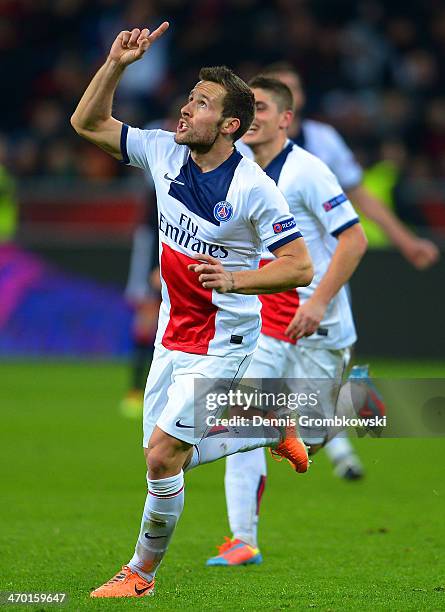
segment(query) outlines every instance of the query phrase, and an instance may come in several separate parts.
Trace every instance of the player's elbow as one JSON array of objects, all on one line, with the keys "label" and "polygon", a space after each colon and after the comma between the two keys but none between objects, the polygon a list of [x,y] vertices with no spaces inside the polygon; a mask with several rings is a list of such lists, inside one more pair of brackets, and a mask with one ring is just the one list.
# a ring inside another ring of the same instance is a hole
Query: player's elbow
[{"label": "player's elbow", "polygon": [[314,275],[314,271],[312,262],[309,256],[304,260],[305,261],[300,263],[298,272],[296,280],[295,278],[296,283],[295,287],[304,287],[310,285],[313,279]]},{"label": "player's elbow", "polygon": [[368,247],[368,241],[361,224],[357,223],[341,233],[338,239],[341,245],[342,241],[345,249],[350,256],[360,261],[366,252]]},{"label": "player's elbow", "polygon": [[292,251],[286,253],[288,260],[288,285],[287,289],[295,289],[293,288],[308,286],[312,282],[314,274],[313,263],[309,252],[303,240],[301,239],[295,242],[295,247]]},{"label": "player's elbow", "polygon": [[78,135],[84,138],[91,139],[95,135],[99,134],[102,128],[102,123],[96,123],[94,124],[85,122],[75,111],[70,118],[70,123],[71,125]]},{"label": "player's elbow", "polygon": [[354,244],[356,255],[360,259],[364,256],[367,250],[368,246],[368,241],[366,236],[361,225],[357,225],[357,230],[354,236]]},{"label": "player's elbow", "polygon": [[70,118],[70,123],[72,127],[76,132],[79,136],[84,136],[86,131],[85,128],[82,123],[79,119],[75,112]]},{"label": "player's elbow", "polygon": [[314,273],[312,261],[308,253],[306,256],[297,258],[298,259],[289,271],[289,275],[286,290],[294,289],[298,287],[309,286],[313,279]]},{"label": "player's elbow", "polygon": [[360,240],[360,245],[359,247],[360,251],[360,255],[362,258],[365,254],[368,248],[368,240],[366,236],[363,231],[363,233],[362,236]]}]

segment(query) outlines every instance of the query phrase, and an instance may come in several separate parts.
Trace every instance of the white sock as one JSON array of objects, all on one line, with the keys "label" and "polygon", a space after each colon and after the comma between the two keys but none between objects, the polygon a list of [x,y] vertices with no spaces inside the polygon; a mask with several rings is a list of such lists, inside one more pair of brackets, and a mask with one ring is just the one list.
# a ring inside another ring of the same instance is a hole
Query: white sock
[{"label": "white sock", "polygon": [[340,387],[340,390],[336,406],[336,415],[343,417],[356,417],[361,407],[365,402],[368,391],[365,385],[360,382],[348,381]]},{"label": "white sock", "polygon": [[184,482],[183,471],[174,476],[157,480],[151,480],[147,478],[148,492],[144,508],[140,532],[133,557],[128,564],[131,569],[149,581],[153,579],[166,551],[177,522],[182,512],[184,503]]},{"label": "white sock", "polygon": [[[341,417],[356,417],[357,413],[364,402],[368,391],[364,385],[359,382],[349,381],[341,386],[336,406],[336,414]],[[349,440],[345,431],[342,431],[337,428],[330,428],[328,435],[330,439],[327,443],[324,448],[332,463],[336,464],[341,460],[347,457],[356,454]]]},{"label": "white sock", "polygon": [[257,530],[261,497],[264,490],[267,470],[264,450],[260,447],[251,451],[228,456],[226,460],[225,485],[227,508],[230,527],[234,538],[239,539],[257,548]]},{"label": "white sock", "polygon": [[[362,382],[350,381],[349,380],[341,386],[337,400],[335,414],[340,417],[355,418],[359,412],[365,401],[368,391],[366,387]],[[328,447],[332,440],[345,440],[344,443],[338,441],[337,445],[340,450],[338,454],[342,457],[346,455],[354,453],[351,445],[347,439],[346,432],[342,427],[328,427],[327,437],[328,441],[325,447],[328,454],[331,457]],[[338,457],[334,449],[332,452]],[[333,462],[339,460],[331,458]],[[337,446],[334,444],[333,449]]]},{"label": "white sock", "polygon": [[[192,458],[185,471],[187,471],[199,465],[211,462],[226,456],[244,452],[261,447],[268,446],[274,447],[279,444],[281,438],[279,430],[273,427],[244,426],[239,428],[231,427],[227,427],[223,431],[211,432],[197,445],[193,446],[193,453]],[[260,433],[262,437],[253,437],[259,435]]]},{"label": "white sock", "polygon": [[355,454],[354,450],[349,440],[344,432],[342,434],[338,435],[328,442],[324,448],[328,456],[333,464],[337,464],[341,460],[351,455]]}]

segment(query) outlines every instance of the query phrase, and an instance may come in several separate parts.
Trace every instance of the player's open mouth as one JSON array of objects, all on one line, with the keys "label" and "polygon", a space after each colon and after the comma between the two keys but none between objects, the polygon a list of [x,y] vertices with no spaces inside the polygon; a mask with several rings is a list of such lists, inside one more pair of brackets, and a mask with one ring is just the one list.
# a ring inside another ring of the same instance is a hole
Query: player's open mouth
[{"label": "player's open mouth", "polygon": [[246,133],[247,135],[256,133],[258,131],[259,127],[255,125],[252,125],[247,131]]},{"label": "player's open mouth", "polygon": [[181,133],[186,131],[189,127],[185,122],[184,120],[180,119],[178,123],[177,130],[176,128],[177,133]]}]

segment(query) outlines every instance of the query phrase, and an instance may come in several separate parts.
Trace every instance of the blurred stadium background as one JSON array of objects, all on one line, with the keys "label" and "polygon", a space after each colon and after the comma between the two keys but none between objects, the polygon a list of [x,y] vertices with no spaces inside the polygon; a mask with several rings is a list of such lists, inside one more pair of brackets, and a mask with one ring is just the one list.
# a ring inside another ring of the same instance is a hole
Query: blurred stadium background
[{"label": "blurred stadium background", "polygon": [[[0,102],[0,358],[3,465],[7,466],[2,520],[7,526],[3,559],[14,572],[7,572],[3,589],[52,590],[80,589],[75,609],[88,608],[84,592],[111,573],[132,545],[143,496],[143,465],[137,443],[137,425],[118,416],[117,406],[129,383],[126,362],[132,352],[132,306],[125,296],[133,233],[153,212],[153,194],[143,174],[121,165],[76,136],[68,121],[76,104],[119,30],[170,20],[171,28],[144,60],[129,69],[118,90],[114,115],[135,126],[164,118],[194,84],[200,65],[228,64],[247,80],[270,62],[289,60],[301,73],[307,93],[305,115],[336,126],[365,168],[365,184],[421,236],[429,237],[445,251],[445,7],[441,1],[325,0],[0,0],[0,78],[4,86]],[[251,593],[239,577],[227,587],[200,566],[224,532],[222,486],[215,492],[214,479],[221,479],[222,464],[191,476],[193,505],[203,508],[197,516],[187,512],[163,573],[167,610],[182,605],[186,595],[195,609],[258,609],[266,606],[259,594],[265,591],[273,609],[289,609],[301,605],[326,609],[444,609],[437,538],[443,533],[443,440],[429,446],[403,439],[376,446],[365,440],[359,448],[370,473],[359,494],[332,480],[326,462],[303,486],[304,507],[295,491],[295,525],[308,524],[309,531],[299,530],[299,550],[307,550],[309,571],[296,580],[287,566],[295,551],[281,528],[289,518],[284,506],[277,511],[277,498],[266,496],[265,522],[269,536],[264,545],[271,564],[249,574]],[[370,250],[351,283],[359,340],[356,354],[372,358],[376,375],[444,376],[445,258],[428,271],[416,272],[374,227],[367,224]],[[177,576],[189,571],[188,549],[194,554],[190,593],[177,587]],[[335,515],[341,503],[348,506],[334,533],[325,522],[326,514]],[[272,479],[292,500],[290,478],[276,474]],[[122,507],[114,510],[118,478],[127,479],[121,493]],[[207,579],[216,599],[203,599],[201,580]],[[361,585],[354,604],[349,601],[351,581]],[[216,503],[211,518],[203,510],[211,497]],[[54,364],[59,358],[82,359],[83,363]],[[197,525],[209,524],[209,539],[204,538]],[[103,499],[112,510],[109,519],[102,516]],[[276,538],[286,559],[276,558]],[[35,535],[29,543],[22,523]],[[93,523],[98,542],[89,541]],[[116,443],[110,462],[110,439]],[[338,535],[348,531],[348,543]],[[358,557],[368,566],[357,568]],[[113,530],[114,544],[106,537]],[[423,456],[421,465],[411,460]]]}]

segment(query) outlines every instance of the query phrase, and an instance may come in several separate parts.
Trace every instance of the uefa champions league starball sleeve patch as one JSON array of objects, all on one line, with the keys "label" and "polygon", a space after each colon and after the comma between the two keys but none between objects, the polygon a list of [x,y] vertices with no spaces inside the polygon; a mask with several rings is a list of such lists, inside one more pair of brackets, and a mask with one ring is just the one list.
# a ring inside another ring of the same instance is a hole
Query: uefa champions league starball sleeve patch
[{"label": "uefa champions league starball sleeve patch", "polygon": [[341,193],[341,194],[322,204],[323,208],[326,212],[328,212],[334,208],[347,201],[347,196],[343,193]]},{"label": "uefa champions league starball sleeve patch", "polygon": [[273,223],[272,227],[273,227],[274,234],[279,234],[288,230],[296,227],[296,223],[294,217],[289,218],[279,222]]}]

